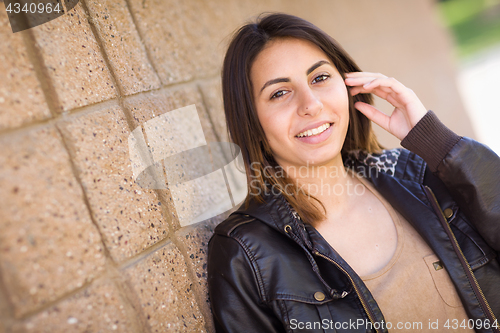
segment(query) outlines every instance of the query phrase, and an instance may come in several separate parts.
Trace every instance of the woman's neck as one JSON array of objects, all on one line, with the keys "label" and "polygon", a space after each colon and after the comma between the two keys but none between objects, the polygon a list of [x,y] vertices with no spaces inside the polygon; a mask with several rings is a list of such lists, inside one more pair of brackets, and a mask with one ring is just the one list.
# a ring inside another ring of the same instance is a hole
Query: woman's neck
[{"label": "woman's neck", "polygon": [[352,203],[352,199],[355,194],[355,186],[359,184],[348,173],[344,167],[341,156],[339,156],[326,165],[304,165],[291,168],[287,170],[288,175],[295,183],[299,191],[303,190],[319,200],[325,207],[327,211],[327,215],[334,215],[339,214],[348,209]]}]

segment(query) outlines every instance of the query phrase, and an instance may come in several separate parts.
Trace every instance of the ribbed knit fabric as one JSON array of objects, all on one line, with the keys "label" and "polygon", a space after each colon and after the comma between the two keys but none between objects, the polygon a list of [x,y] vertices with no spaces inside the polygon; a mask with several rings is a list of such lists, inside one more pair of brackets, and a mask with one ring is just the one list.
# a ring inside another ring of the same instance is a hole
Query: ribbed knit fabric
[{"label": "ribbed knit fabric", "polygon": [[424,159],[432,172],[436,172],[439,165],[451,148],[462,138],[445,126],[438,118],[433,111],[429,110],[426,114],[410,131],[405,138],[401,141],[401,145],[407,149],[415,153]]}]

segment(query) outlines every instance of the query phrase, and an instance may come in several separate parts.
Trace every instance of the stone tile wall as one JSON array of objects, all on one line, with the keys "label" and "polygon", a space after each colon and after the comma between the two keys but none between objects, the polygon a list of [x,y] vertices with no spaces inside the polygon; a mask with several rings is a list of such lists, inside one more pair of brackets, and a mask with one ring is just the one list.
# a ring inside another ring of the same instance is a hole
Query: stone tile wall
[{"label": "stone tile wall", "polygon": [[[102,0],[80,0],[77,6],[60,18],[29,30],[12,34],[2,1],[0,8],[0,332],[214,332],[207,293],[206,272],[207,244],[216,225],[227,216],[227,212],[196,224],[181,227],[180,212],[213,203],[194,200],[187,192],[174,198],[171,189],[144,189],[135,182],[129,152],[129,134],[145,122],[179,108],[195,104],[206,142],[228,141],[222,108],[219,72],[228,36],[244,22],[264,11],[284,11],[309,19],[338,39],[366,69],[380,72],[393,65],[394,73],[404,73],[405,82],[430,103],[441,90],[444,100],[453,102],[439,104],[438,115],[453,115],[451,126],[470,136],[471,132],[452,81],[453,66],[449,64],[450,46],[448,37],[435,20],[431,0],[404,2],[398,0],[318,1],[281,0],[245,2],[234,0]],[[423,78],[421,68],[429,68],[433,71]],[[421,50],[430,45],[435,49],[426,53]],[[411,49],[415,42],[419,50]]]}]

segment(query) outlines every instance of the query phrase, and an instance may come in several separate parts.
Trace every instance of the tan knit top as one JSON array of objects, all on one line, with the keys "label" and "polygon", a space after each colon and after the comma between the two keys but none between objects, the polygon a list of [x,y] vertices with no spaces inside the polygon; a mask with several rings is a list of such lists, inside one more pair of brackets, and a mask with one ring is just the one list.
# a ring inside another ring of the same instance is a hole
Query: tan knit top
[{"label": "tan knit top", "polygon": [[[444,332],[474,332],[474,330],[459,326],[467,322],[468,317],[446,270],[432,250],[408,221],[396,211],[392,207],[373,187],[365,178],[357,177],[361,182],[383,203],[393,220],[397,231],[397,248],[390,262],[384,267],[375,273],[361,277],[364,282],[373,295],[383,314],[390,332]],[[444,326],[448,323],[448,327]]]}]

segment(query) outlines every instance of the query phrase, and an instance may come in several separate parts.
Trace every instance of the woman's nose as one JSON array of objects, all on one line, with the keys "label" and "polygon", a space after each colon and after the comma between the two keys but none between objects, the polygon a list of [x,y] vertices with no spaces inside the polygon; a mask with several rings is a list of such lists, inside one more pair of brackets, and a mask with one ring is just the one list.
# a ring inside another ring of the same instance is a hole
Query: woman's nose
[{"label": "woman's nose", "polygon": [[306,87],[308,88],[303,89],[299,96],[300,96],[300,102],[298,106],[298,111],[299,115],[303,116],[308,115],[313,116],[320,112],[323,108],[323,105],[321,101],[314,93],[310,87]]}]

